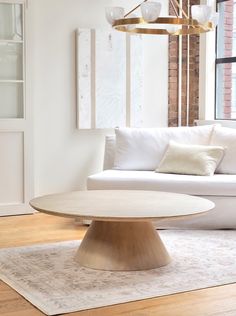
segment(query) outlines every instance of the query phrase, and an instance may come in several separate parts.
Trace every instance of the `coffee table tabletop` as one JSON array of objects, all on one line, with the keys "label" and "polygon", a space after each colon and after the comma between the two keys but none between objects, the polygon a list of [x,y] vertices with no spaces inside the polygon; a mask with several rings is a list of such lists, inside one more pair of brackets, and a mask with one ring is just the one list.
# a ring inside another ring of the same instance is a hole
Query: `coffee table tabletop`
[{"label": "coffee table tabletop", "polygon": [[194,215],[205,212],[214,207],[214,203],[209,200],[190,195],[164,192],[135,190],[93,190],[89,191],[79,191],[49,195],[37,198],[30,201],[30,205],[36,210],[54,215],[78,217],[85,219],[104,221],[110,220],[113,221],[142,221],[146,219],[150,220],[160,218],[171,218]]},{"label": "coffee table tabletop", "polygon": [[86,219],[91,219],[92,223],[87,231],[85,236],[78,249],[75,258],[80,265],[93,269],[123,271],[152,269],[160,267],[169,263],[171,259],[158,233],[153,226],[152,220],[170,219],[175,220],[179,218],[193,216],[204,216],[204,213],[214,208],[214,203],[209,200],[189,195],[154,191],[130,190],[92,190],[90,191],[79,191],[60,194],[55,194],[36,198],[30,201],[30,205],[38,211],[57,216],[67,216]]}]

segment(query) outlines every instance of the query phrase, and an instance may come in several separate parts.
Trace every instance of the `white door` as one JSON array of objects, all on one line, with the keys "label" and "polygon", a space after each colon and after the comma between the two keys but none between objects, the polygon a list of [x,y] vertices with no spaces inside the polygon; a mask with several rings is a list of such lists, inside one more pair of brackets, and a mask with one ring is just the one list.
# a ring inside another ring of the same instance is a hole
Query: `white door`
[{"label": "white door", "polygon": [[26,92],[25,41],[25,6],[24,1],[14,1],[0,0],[0,215],[11,215],[31,212],[27,203],[32,195],[31,167],[30,146],[30,115],[27,107]]}]

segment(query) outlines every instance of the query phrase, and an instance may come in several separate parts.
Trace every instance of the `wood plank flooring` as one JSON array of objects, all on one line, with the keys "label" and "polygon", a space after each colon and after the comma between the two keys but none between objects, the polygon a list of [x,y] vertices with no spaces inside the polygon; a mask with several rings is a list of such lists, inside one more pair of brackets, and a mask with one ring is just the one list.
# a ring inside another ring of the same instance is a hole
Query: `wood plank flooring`
[{"label": "wood plank flooring", "polygon": [[[65,314],[65,316],[149,316],[236,316],[236,284],[222,286],[183,293],[151,299],[101,308],[80,312]],[[69,219],[37,213],[39,214],[29,215],[6,217],[0,217],[0,248],[28,245],[40,243],[46,243],[67,240],[81,239],[86,231],[86,227],[76,224],[73,219]],[[0,316],[40,316],[44,315],[16,292],[4,283],[0,281]]]}]

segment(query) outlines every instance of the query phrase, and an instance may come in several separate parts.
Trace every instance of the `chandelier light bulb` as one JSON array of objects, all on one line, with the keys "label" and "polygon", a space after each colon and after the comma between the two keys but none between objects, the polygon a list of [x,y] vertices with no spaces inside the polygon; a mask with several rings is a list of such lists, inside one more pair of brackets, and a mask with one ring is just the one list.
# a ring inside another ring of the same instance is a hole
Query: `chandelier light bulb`
[{"label": "chandelier light bulb", "polygon": [[205,5],[192,5],[191,10],[192,18],[198,21],[199,23],[204,24],[208,22],[212,14],[212,10],[211,6]]},{"label": "chandelier light bulb", "polygon": [[167,30],[169,34],[174,34],[180,30],[181,26],[175,25],[166,25],[166,30]]},{"label": "chandelier light bulb", "polygon": [[113,24],[116,20],[121,19],[124,17],[125,12],[123,7],[107,7],[105,10],[105,15],[108,22],[112,25],[113,25]]},{"label": "chandelier light bulb", "polygon": [[[130,30],[128,31],[135,29],[136,27],[135,23],[134,25],[128,25],[126,26],[127,30]],[[137,15],[135,14],[131,14],[127,17],[130,18],[137,18]]]},{"label": "chandelier light bulb", "polygon": [[145,2],[140,5],[142,6],[140,6],[143,19],[147,22],[152,22],[156,20],[159,16],[161,11],[161,3],[155,2],[154,2],[148,1],[150,2]]}]

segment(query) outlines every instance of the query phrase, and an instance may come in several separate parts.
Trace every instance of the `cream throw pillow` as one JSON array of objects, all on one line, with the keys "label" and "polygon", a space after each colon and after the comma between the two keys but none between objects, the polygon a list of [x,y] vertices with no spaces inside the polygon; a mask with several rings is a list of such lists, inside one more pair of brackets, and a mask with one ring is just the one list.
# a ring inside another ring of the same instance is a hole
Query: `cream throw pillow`
[{"label": "cream throw pillow", "polygon": [[168,148],[156,172],[165,173],[170,173],[192,175],[209,176],[213,175],[224,154],[224,147],[218,146],[191,145],[180,144],[173,141],[170,141]]}]

